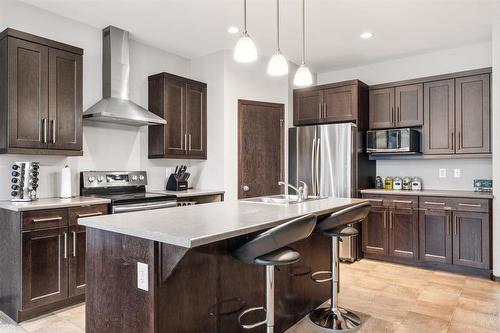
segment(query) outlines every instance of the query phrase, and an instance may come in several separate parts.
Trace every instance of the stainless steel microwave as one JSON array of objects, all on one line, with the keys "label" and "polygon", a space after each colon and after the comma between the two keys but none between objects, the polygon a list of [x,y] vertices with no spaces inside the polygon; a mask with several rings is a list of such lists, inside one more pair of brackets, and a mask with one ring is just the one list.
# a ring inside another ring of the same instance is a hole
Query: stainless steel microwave
[{"label": "stainless steel microwave", "polygon": [[402,128],[398,129],[376,130],[367,131],[367,153],[417,153],[421,152],[420,145],[420,132],[412,128]]}]

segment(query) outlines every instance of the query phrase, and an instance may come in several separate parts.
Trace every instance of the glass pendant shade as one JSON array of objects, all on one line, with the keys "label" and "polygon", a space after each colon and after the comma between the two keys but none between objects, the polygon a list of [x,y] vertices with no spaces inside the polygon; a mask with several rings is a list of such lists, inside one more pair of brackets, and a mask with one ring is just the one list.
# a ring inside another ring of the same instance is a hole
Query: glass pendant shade
[{"label": "glass pendant shade", "polygon": [[236,61],[242,63],[247,63],[252,62],[256,60],[258,56],[256,47],[253,41],[246,31],[239,40],[236,45],[233,56]]},{"label": "glass pendant shade", "polygon": [[271,58],[268,64],[267,71],[268,74],[274,76],[280,76],[284,75],[288,73],[288,63],[286,59],[279,49],[276,52]]},{"label": "glass pendant shade", "polygon": [[303,63],[302,63],[297,70],[294,77],[294,85],[301,87],[308,86],[312,85],[312,75],[308,67]]}]

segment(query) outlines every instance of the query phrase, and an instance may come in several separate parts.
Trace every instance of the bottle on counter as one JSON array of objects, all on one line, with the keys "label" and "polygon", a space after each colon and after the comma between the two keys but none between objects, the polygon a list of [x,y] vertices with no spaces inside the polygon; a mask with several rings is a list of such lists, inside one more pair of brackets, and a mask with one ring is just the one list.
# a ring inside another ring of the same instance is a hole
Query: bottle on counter
[{"label": "bottle on counter", "polygon": [[407,176],[403,178],[403,182],[402,189],[405,190],[412,190],[412,178]]},{"label": "bottle on counter", "polygon": [[387,190],[392,190],[393,188],[393,178],[389,176],[385,178],[384,183],[384,189]]},{"label": "bottle on counter", "polygon": [[396,190],[402,190],[402,184],[403,186],[402,178],[400,177],[395,177],[393,181],[393,189]]},{"label": "bottle on counter", "polygon": [[412,180],[412,190],[417,191],[422,190],[422,180],[418,177],[414,177]]},{"label": "bottle on counter", "polygon": [[375,188],[378,189],[384,189],[384,183],[382,179],[382,177],[378,176],[376,177]]}]

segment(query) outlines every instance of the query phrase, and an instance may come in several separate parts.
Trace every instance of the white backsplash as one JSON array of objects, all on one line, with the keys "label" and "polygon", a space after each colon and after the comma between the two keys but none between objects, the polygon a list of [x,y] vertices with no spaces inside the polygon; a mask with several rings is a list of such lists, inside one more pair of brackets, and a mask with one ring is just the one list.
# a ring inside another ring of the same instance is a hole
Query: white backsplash
[{"label": "white backsplash", "polygon": [[[423,181],[423,189],[460,190],[473,190],[473,179],[492,179],[492,163],[491,159],[440,159],[438,160],[378,160],[376,163],[377,175],[384,178],[388,176],[419,176]],[[439,178],[439,169],[446,169],[446,178]],[[454,178],[454,168],[460,169],[461,178]]]}]

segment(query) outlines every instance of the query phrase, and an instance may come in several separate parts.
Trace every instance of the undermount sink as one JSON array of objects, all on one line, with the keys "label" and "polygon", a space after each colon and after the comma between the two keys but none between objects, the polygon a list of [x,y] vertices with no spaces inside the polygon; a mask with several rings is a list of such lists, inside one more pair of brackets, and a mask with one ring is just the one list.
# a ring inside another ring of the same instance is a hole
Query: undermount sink
[{"label": "undermount sink", "polygon": [[[244,199],[243,201],[258,203],[271,204],[278,204],[283,205],[301,203],[297,201],[299,196],[295,195],[287,195],[281,194],[279,195],[267,196]],[[323,199],[323,197],[315,196],[308,196],[308,199],[304,199],[304,200],[300,202],[304,202],[316,200]]]}]

